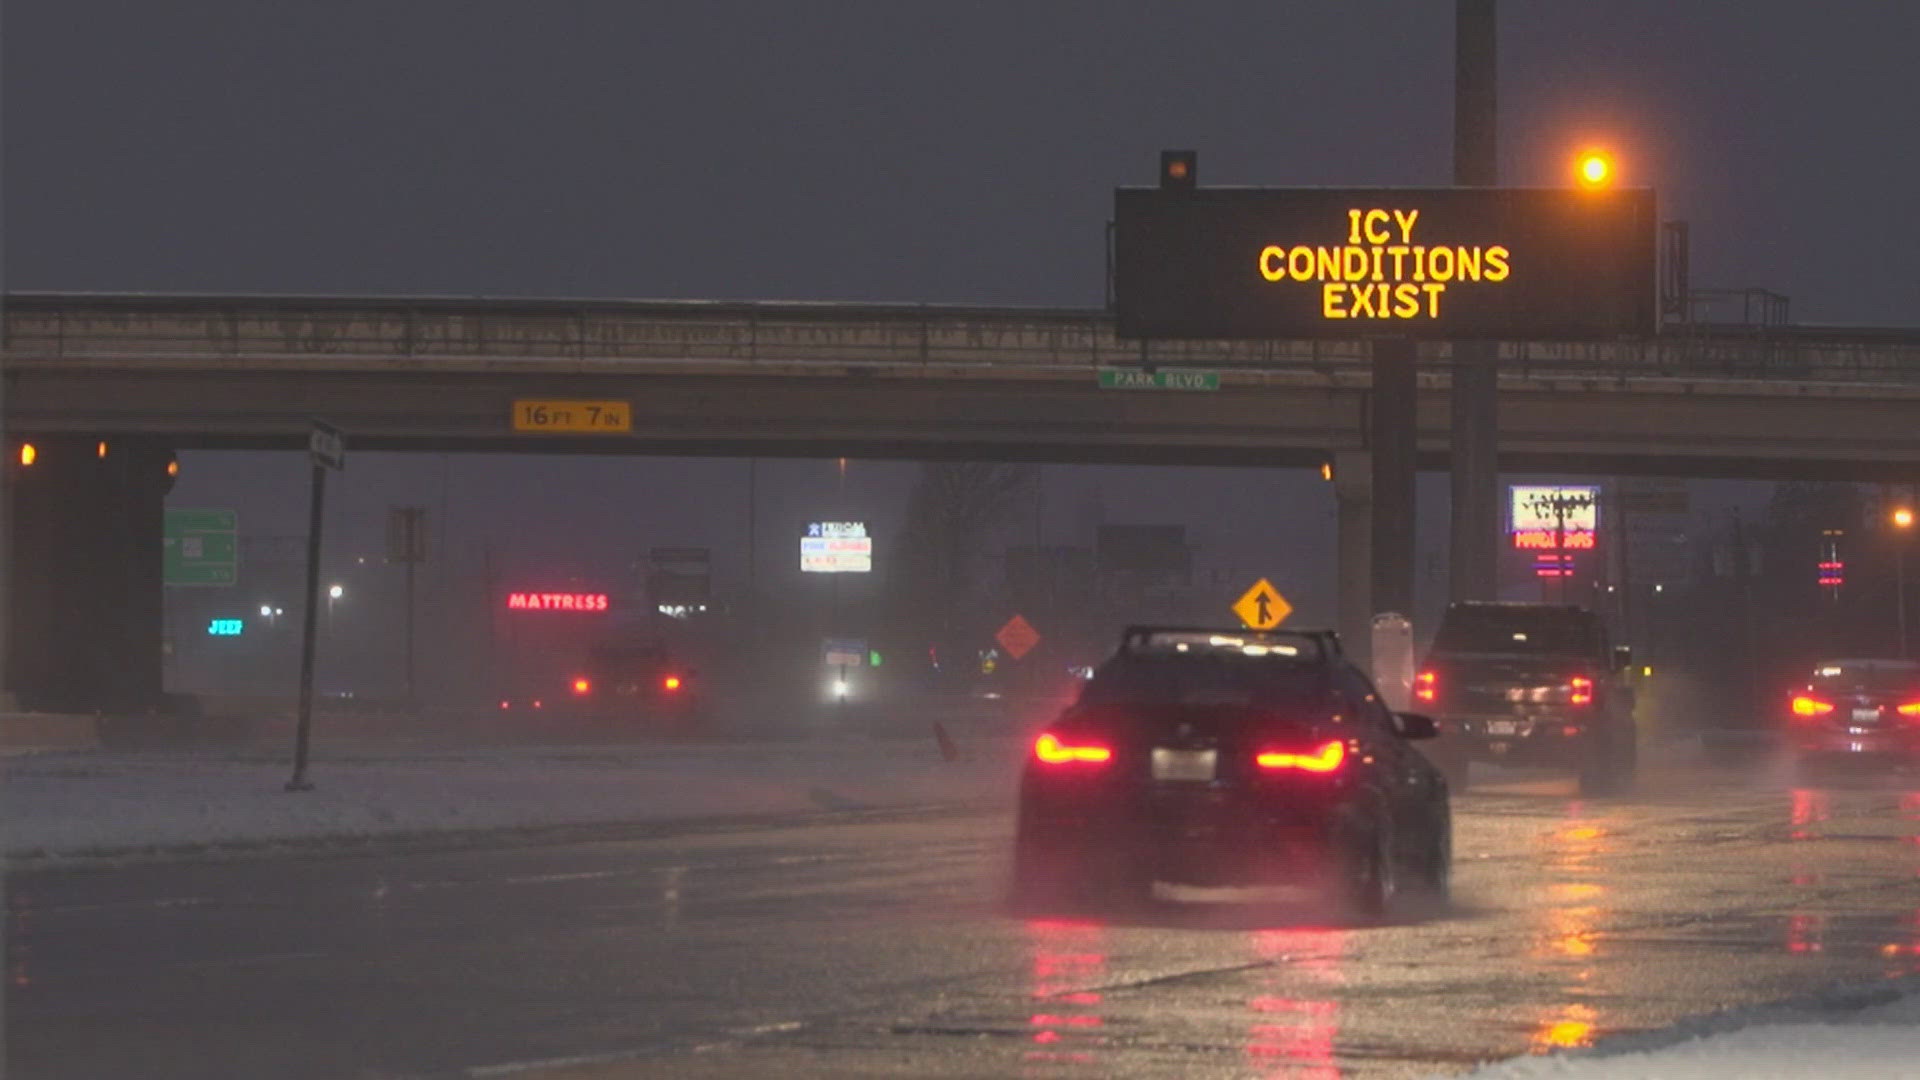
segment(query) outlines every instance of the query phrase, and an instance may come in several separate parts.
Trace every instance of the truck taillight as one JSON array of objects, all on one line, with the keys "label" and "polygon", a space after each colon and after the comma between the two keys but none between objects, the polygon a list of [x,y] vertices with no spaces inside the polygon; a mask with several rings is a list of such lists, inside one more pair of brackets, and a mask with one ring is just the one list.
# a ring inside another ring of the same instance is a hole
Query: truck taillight
[{"label": "truck taillight", "polygon": [[1594,683],[1592,679],[1582,676],[1574,676],[1569,680],[1570,702],[1574,705],[1592,705],[1594,694]]},{"label": "truck taillight", "polygon": [[1430,703],[1437,701],[1437,673],[1432,670],[1419,672],[1415,679],[1414,693],[1417,700]]}]

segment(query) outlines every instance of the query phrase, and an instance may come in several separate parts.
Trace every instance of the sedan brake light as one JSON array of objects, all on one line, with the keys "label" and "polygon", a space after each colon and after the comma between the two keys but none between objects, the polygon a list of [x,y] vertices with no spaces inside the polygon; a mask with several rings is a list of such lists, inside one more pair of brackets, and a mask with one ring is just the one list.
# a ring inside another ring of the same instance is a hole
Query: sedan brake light
[{"label": "sedan brake light", "polygon": [[576,677],[572,682],[572,692],[577,696],[584,696],[590,693],[592,686],[591,681],[585,677]]},{"label": "sedan brake light", "polygon": [[1270,751],[1256,755],[1256,764],[1263,769],[1296,769],[1316,773],[1329,773],[1339,769],[1345,760],[1346,752],[1345,743],[1336,740],[1325,743],[1310,753],[1297,753]]},{"label": "sedan brake light", "polygon": [[1574,705],[1592,705],[1594,694],[1594,684],[1592,679],[1584,676],[1575,676],[1570,679],[1570,702]]},{"label": "sedan brake light", "polygon": [[663,680],[662,684],[664,689],[669,692],[674,692],[679,690],[682,685],[682,680],[676,675],[668,675]]},{"label": "sedan brake light", "polygon": [[1431,670],[1420,672],[1415,679],[1414,694],[1419,701],[1432,703],[1437,700],[1437,673]]},{"label": "sedan brake light", "polygon": [[1034,756],[1043,763],[1052,764],[1086,763],[1097,764],[1108,762],[1113,755],[1110,747],[1092,743],[1072,744],[1064,743],[1050,731],[1039,736],[1034,745]]},{"label": "sedan brake light", "polygon": [[1806,695],[1798,695],[1792,699],[1791,707],[1794,714],[1801,717],[1812,717],[1824,715],[1832,712],[1835,706],[1829,702],[1822,701]]},{"label": "sedan brake light", "polygon": [[1920,699],[1897,706],[1897,712],[1904,717],[1915,718],[1920,718]]}]

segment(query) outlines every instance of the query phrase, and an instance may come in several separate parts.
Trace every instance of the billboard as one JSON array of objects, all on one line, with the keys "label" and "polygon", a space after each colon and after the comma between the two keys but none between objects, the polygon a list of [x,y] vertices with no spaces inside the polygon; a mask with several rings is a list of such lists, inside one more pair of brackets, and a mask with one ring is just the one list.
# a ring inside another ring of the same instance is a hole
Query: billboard
[{"label": "billboard", "polygon": [[1593,339],[1651,334],[1657,325],[1655,199],[1651,189],[1540,189],[1124,188],[1116,191],[1113,266],[1118,335],[1125,338],[1342,338],[1387,335],[1434,339]]},{"label": "billboard", "polygon": [[1509,485],[1509,533],[1514,549],[1541,552],[1590,551],[1595,548],[1599,517],[1600,487],[1592,485]]},{"label": "billboard", "polygon": [[808,524],[801,540],[801,571],[809,573],[866,573],[872,570],[872,542],[862,522],[816,522]]}]

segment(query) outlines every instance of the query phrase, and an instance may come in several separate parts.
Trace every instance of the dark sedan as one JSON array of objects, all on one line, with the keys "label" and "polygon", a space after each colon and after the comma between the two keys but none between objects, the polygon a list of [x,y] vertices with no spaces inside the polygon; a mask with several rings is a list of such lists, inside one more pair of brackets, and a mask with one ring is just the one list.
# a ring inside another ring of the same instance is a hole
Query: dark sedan
[{"label": "dark sedan", "polygon": [[1920,662],[1883,659],[1841,659],[1817,663],[1807,684],[1792,695],[1788,704],[1788,742],[1801,758],[1875,757],[1920,763]]},{"label": "dark sedan", "polygon": [[1016,899],[1031,905],[1121,903],[1144,894],[1150,882],[1198,885],[1296,885],[1333,898],[1366,916],[1385,913],[1405,888],[1445,897],[1451,866],[1451,818],[1446,781],[1408,741],[1434,735],[1431,718],[1390,712],[1365,674],[1342,656],[1332,633],[1231,631],[1144,627],[1127,630],[1121,649],[1097,669],[1078,699],[1036,737],[1021,782],[1014,871]]}]

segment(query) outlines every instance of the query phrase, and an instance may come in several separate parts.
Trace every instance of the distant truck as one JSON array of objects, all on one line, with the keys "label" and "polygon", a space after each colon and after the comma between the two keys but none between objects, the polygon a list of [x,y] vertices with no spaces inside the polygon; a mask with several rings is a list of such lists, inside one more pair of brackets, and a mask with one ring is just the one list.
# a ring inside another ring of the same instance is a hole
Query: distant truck
[{"label": "distant truck", "polygon": [[1414,678],[1412,709],[1435,717],[1441,731],[1427,755],[1448,774],[1453,791],[1465,789],[1470,762],[1555,766],[1575,771],[1585,795],[1617,792],[1631,782],[1638,758],[1632,692],[1626,673],[1632,659],[1628,649],[1610,647],[1604,623],[1596,613],[1576,606],[1465,601],[1448,607],[1429,651]]},{"label": "distant truck", "polygon": [[684,733],[706,716],[707,696],[700,670],[661,644],[602,644],[591,647],[575,669],[554,674],[551,684],[517,698],[502,698],[500,709],[589,717],[631,730],[664,733]]}]

